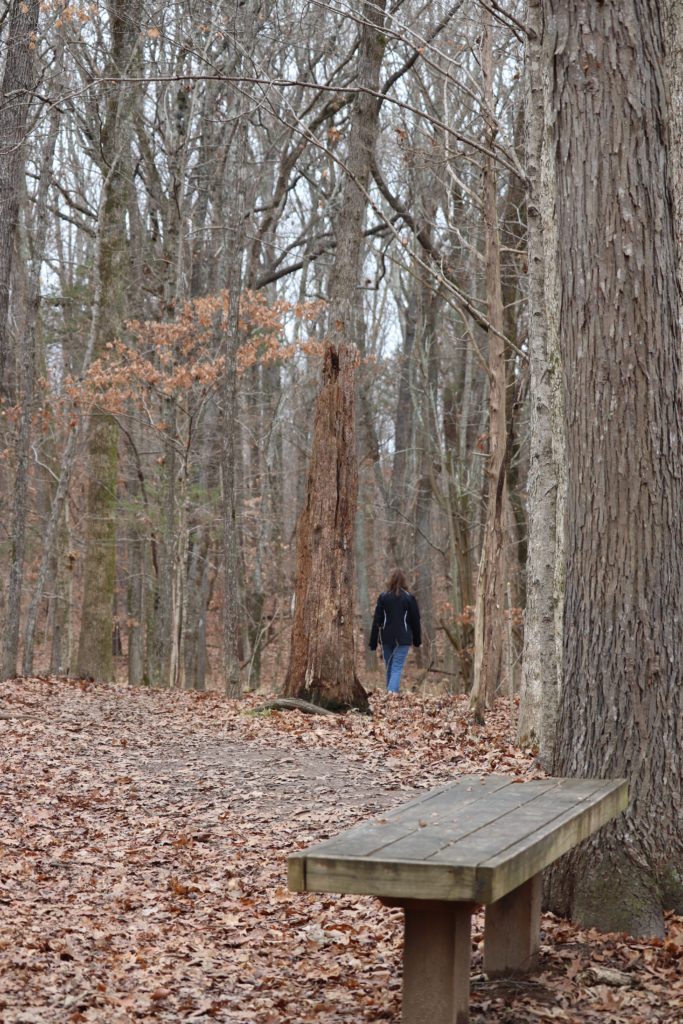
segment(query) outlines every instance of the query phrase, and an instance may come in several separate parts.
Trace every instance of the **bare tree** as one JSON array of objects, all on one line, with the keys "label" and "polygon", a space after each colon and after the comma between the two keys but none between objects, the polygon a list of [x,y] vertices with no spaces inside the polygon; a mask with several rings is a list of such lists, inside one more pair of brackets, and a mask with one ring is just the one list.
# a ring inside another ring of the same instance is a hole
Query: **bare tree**
[{"label": "bare tree", "polygon": [[[118,429],[111,416],[94,409],[88,427],[88,446],[90,469],[82,609],[76,671],[82,676],[108,680],[113,676],[112,647],[118,454]],[[95,356],[101,354],[109,342],[116,338],[124,323],[127,273],[126,218],[131,181],[132,101],[130,90],[118,88],[110,91],[100,138],[100,159],[107,184],[101,211],[99,272],[101,276],[101,296],[105,306],[99,318],[100,336],[96,339]],[[110,74],[129,73],[139,39],[142,0],[112,0],[109,7],[112,36]]]},{"label": "bare tree", "polygon": [[36,37],[40,5],[39,0],[13,0],[10,9],[7,43],[7,53],[0,91],[0,393],[7,394],[12,390],[9,375],[12,369],[8,314],[16,229],[20,206],[25,155],[25,142],[32,91],[37,78]]},{"label": "bare tree", "polygon": [[497,207],[498,193],[494,161],[490,150],[494,143],[497,127],[494,109],[492,15],[488,10],[482,13],[482,53],[483,105],[487,126],[488,151],[484,157],[483,185],[485,196],[483,213],[485,224],[486,289],[488,313],[489,449],[487,510],[477,584],[475,615],[474,677],[471,704],[478,719],[483,720],[484,710],[493,700],[501,680],[504,635],[505,583],[505,533],[507,429],[505,343],[504,339],[503,306],[500,272],[500,249]]},{"label": "bare tree", "polygon": [[555,171],[552,147],[548,72],[541,43],[543,22],[540,0],[529,0],[527,20],[527,168],[529,179],[527,210],[529,249],[529,314],[530,403],[529,534],[522,690],[517,735],[521,744],[538,744],[542,763],[551,771],[554,760],[556,718],[561,686],[561,651],[564,578],[564,511],[565,479],[561,365],[559,347],[559,302],[557,278],[557,234],[554,209],[555,195]]}]

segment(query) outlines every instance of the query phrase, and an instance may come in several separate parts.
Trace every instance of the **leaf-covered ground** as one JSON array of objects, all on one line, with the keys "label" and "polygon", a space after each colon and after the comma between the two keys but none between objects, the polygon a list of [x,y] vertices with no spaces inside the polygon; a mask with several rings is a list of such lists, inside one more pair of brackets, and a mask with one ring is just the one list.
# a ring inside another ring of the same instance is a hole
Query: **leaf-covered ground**
[{"label": "leaf-covered ground", "polygon": [[[0,709],[0,1017],[1,1024],[174,1024],[180,1022],[357,1024],[400,1020],[401,915],[371,898],[300,895],[286,890],[286,854],[463,772],[535,773],[530,754],[514,748],[508,707],[502,704],[485,729],[473,728],[462,698],[373,697],[373,717],[322,718],[295,713],[254,714],[255,698],[235,703],[220,697],[34,679],[3,684]],[[517,983],[489,982],[481,972],[481,916],[475,917],[471,1020],[491,1024],[536,1024],[543,1021],[606,1024],[671,1023],[683,1019],[683,919],[670,917],[665,942],[649,943],[584,932],[546,915],[539,972]]]}]

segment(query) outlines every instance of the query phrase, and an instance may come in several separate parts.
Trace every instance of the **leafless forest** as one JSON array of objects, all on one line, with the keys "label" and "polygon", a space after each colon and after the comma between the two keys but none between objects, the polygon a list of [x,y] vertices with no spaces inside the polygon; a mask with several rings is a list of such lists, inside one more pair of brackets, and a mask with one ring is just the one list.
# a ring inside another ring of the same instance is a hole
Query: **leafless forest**
[{"label": "leafless forest", "polygon": [[358,466],[354,594],[359,662],[374,600],[393,564],[404,565],[422,605],[427,637],[420,663],[456,693],[471,686],[475,590],[489,498],[489,359],[500,373],[497,451],[506,453],[503,534],[506,672],[519,675],[527,529],[528,379],[523,49],[516,6],[490,12],[474,3],[183,3],[160,5],[118,0],[105,5],[11,4],[3,20],[3,206],[0,329],[3,381],[5,675],[38,670],[193,688],[222,687],[226,657],[238,660],[241,687],[258,686],[264,652],[276,647],[273,670],[284,678],[291,620],[297,517],[304,498],[314,416],[335,283],[343,276],[346,331],[356,351],[354,440]]},{"label": "leafless forest", "polygon": [[555,904],[615,930],[662,933],[662,911],[681,906],[683,535],[681,300],[683,181],[683,4],[676,0],[242,0],[112,1],[8,0],[0,12],[0,309],[2,672],[4,679],[41,674],[240,695],[258,688],[308,694],[328,706],[362,707],[383,678],[366,642],[375,599],[393,565],[403,566],[421,605],[425,643],[412,657],[409,680],[419,693],[466,694],[479,725],[499,695],[513,699],[518,735],[555,774],[631,778],[632,805],[621,823],[554,882]]}]

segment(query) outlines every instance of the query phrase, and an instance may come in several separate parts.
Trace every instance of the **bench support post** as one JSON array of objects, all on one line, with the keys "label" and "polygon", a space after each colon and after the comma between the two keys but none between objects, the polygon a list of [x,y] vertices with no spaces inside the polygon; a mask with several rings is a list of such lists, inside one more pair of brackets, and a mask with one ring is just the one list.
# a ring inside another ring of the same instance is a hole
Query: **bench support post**
[{"label": "bench support post", "polygon": [[484,940],[484,970],[491,978],[530,971],[535,965],[540,944],[540,927],[542,884],[542,874],[538,873],[527,881],[498,900],[486,906]]},{"label": "bench support post", "polygon": [[405,915],[402,1020],[403,1024],[469,1024],[469,991],[471,952],[471,915],[475,905],[471,903],[443,901],[387,901],[392,904],[404,906]]}]

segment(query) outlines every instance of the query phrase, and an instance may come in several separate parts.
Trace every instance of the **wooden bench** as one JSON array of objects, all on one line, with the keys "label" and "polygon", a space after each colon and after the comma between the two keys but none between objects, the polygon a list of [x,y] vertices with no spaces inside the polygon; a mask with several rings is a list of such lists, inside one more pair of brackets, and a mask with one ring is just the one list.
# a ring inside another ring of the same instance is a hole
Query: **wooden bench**
[{"label": "wooden bench", "polygon": [[376,895],[387,905],[405,908],[403,967],[403,1024],[467,1024],[469,1017],[469,983],[471,952],[471,914],[477,905],[485,905],[484,968],[490,977],[525,971],[533,967],[540,942],[541,874],[543,869],[627,807],[627,781],[558,779],[519,781],[512,776],[464,776],[318,845],[313,846],[288,857],[289,888],[296,891]]}]

